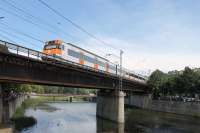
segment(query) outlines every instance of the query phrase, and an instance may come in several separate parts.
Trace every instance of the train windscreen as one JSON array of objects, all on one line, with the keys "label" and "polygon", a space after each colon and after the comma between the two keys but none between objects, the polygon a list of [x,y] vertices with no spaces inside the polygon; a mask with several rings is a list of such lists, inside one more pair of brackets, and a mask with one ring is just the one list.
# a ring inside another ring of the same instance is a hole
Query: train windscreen
[{"label": "train windscreen", "polygon": [[46,45],[45,48],[46,50],[51,49],[59,48],[56,46],[58,45]]}]

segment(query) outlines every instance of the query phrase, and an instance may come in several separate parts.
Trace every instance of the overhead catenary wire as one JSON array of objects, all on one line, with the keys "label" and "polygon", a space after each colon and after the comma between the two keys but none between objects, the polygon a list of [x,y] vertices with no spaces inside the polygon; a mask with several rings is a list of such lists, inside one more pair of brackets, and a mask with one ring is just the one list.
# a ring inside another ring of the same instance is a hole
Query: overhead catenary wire
[{"label": "overhead catenary wire", "polygon": [[18,43],[14,41],[8,37],[0,33],[0,36],[5,39],[13,43],[17,43],[16,44]]},{"label": "overhead catenary wire", "polygon": [[8,5],[15,9],[15,10],[19,11],[24,14],[28,17],[32,19],[34,19],[40,21],[41,24],[41,22],[44,23],[45,25],[49,25],[47,26],[53,29],[56,30],[58,29],[56,28],[52,25],[42,19],[40,19],[40,18],[33,15],[28,12],[22,8],[20,8],[16,6],[16,2],[12,0],[6,1],[8,0],[1,0],[4,2]]},{"label": "overhead catenary wire", "polygon": [[99,42],[114,49],[119,50],[119,49],[115,47],[112,45],[111,45],[103,40],[100,39],[91,33],[86,30],[86,29],[72,21],[72,20],[68,18],[55,9],[53,8],[48,4],[42,0],[38,0],[40,3],[49,9],[56,14],[61,17],[65,20],[70,23],[75,27],[89,36]]},{"label": "overhead catenary wire", "polygon": [[[16,2],[12,0],[6,1],[8,0],[1,0],[4,2],[8,5],[15,9],[15,11],[17,11],[24,14],[27,18],[28,16],[28,19],[26,19],[19,15],[17,14],[16,16],[16,13],[11,12],[5,9],[1,8],[0,9],[3,10],[3,11],[15,16],[25,21],[34,25],[47,31],[49,30],[45,28],[45,29],[39,25],[39,24],[43,23],[43,25],[47,26],[52,29],[56,31],[51,31],[49,31],[53,33],[57,35],[58,35],[57,30],[59,30],[63,32],[65,36],[66,35],[68,37],[70,37],[76,40],[78,40],[78,42],[82,42],[81,41],[78,37],[74,37],[76,36],[70,34],[63,30],[55,26],[50,24],[44,20],[38,17],[33,15],[27,11],[22,8],[20,8],[16,6]],[[35,20],[39,22],[40,23],[38,24],[33,22],[29,20]]]},{"label": "overhead catenary wire", "polygon": [[[56,33],[58,29],[59,30],[62,30],[60,29],[57,27],[56,27],[53,25],[40,18],[33,15],[22,8],[20,8],[16,6],[15,7],[16,3],[17,2],[12,1],[14,0],[9,0],[9,1],[13,2],[11,3],[7,1],[8,0],[1,0],[3,1],[15,9],[21,12],[30,18],[32,18],[40,22],[41,23],[45,24],[44,25],[49,27],[50,28],[55,30]],[[66,35],[72,38],[77,38],[72,35],[68,33],[64,32]],[[15,3],[15,6],[14,4],[11,4],[14,3]],[[58,34],[57,32],[56,34]]]},{"label": "overhead catenary wire", "polygon": [[39,42],[43,44],[45,43],[45,42],[37,38],[23,32],[14,28],[13,28],[6,24],[2,23],[1,24],[3,25],[15,32],[17,32],[17,33],[22,35],[31,39]]},{"label": "overhead catenary wire", "polygon": [[54,34],[58,34],[57,32],[58,30],[62,30],[62,31],[65,35],[74,39],[76,39],[81,40],[79,39],[73,35],[70,34],[65,31],[64,31],[61,29],[45,21],[45,20],[33,15],[25,10],[25,9],[17,7],[16,4],[16,2],[12,0],[7,1],[9,0],[1,0],[16,10],[19,11],[24,14],[28,17],[35,20],[41,22],[39,23],[43,23],[46,27],[47,26],[52,29],[54,30]]},{"label": "overhead catenary wire", "polygon": [[7,35],[15,38],[22,41],[27,43],[33,46],[34,47],[39,48],[37,47],[42,48],[42,46],[40,45],[35,44],[26,40],[19,37],[20,36],[15,35],[12,33],[10,33],[2,29],[0,29],[0,33],[1,32]]},{"label": "overhead catenary wire", "polygon": [[[0,10],[1,10],[16,17],[22,20],[35,26],[39,28],[40,29],[50,32],[55,34],[55,32],[53,31],[51,31],[45,27],[43,27],[37,23],[34,22],[29,19],[25,18],[21,16],[16,13],[10,11],[1,7],[0,6]],[[56,32],[56,34],[57,34],[57,33]]]}]

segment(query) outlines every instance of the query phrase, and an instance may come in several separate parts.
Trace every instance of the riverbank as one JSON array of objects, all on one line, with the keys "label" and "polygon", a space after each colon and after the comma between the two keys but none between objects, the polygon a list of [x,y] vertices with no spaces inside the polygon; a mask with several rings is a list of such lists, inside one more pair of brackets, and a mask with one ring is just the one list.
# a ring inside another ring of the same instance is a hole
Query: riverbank
[{"label": "riverbank", "polygon": [[10,125],[0,125],[0,133],[13,133],[13,127]]},{"label": "riverbank", "polygon": [[14,132],[18,132],[24,129],[25,128],[31,127],[32,126],[36,124],[37,122],[35,118],[31,117],[29,117],[25,116],[25,110],[28,108],[35,108],[33,107],[37,106],[42,103],[46,101],[41,98],[35,99],[29,99],[31,98],[27,99],[22,103],[21,107],[17,108],[16,112],[14,114],[11,119],[11,120],[13,123],[13,128],[14,126],[13,130]]},{"label": "riverbank", "polygon": [[71,98],[73,97],[59,96],[30,96],[31,99],[38,99],[42,101],[52,102],[56,101],[56,102],[60,101],[64,102],[62,101],[69,102],[81,102],[85,101],[84,98],[79,97],[75,97]]}]

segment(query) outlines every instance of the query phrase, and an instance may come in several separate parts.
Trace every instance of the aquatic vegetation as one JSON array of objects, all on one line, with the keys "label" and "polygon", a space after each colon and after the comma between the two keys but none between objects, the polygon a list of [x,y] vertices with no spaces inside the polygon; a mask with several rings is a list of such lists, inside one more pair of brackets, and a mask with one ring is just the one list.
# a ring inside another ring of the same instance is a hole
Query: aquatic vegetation
[{"label": "aquatic vegetation", "polygon": [[23,117],[12,118],[12,120],[14,123],[15,129],[18,131],[22,131],[24,129],[31,127],[37,123],[37,120],[33,117],[21,116]]}]

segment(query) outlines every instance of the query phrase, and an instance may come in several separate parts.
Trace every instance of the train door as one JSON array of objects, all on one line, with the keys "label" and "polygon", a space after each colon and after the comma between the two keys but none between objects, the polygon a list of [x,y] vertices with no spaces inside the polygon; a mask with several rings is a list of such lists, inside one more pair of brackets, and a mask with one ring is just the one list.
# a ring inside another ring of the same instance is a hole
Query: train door
[{"label": "train door", "polygon": [[95,58],[94,69],[97,70],[98,70],[98,60],[96,56]]},{"label": "train door", "polygon": [[106,61],[105,66],[106,69],[105,69],[108,74],[109,70],[109,65]]},{"label": "train door", "polygon": [[80,52],[79,64],[84,65],[84,53],[82,52]]}]

